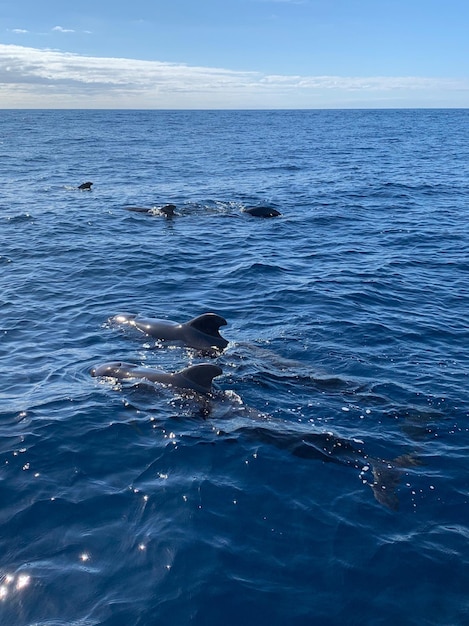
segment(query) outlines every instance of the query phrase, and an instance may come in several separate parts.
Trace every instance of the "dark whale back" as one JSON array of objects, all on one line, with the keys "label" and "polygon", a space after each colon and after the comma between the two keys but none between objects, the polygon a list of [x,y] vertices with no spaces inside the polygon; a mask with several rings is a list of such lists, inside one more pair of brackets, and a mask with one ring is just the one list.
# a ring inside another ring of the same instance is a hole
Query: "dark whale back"
[{"label": "dark whale back", "polygon": [[91,185],[92,187],[93,183],[88,181],[89,182],[85,182],[79,185],[78,189],[83,190],[91,190]]},{"label": "dark whale back", "polygon": [[169,373],[158,370],[120,361],[115,361],[102,364],[91,368],[90,374],[95,377],[104,377],[115,378],[119,380],[131,378],[148,380],[152,382],[162,383],[183,389],[190,389],[202,393],[207,393],[211,391],[213,378],[222,375],[222,369],[218,366],[210,364],[199,364],[188,367],[178,372],[173,373]]},{"label": "dark whale back", "polygon": [[206,313],[181,324],[166,319],[148,318],[132,314],[119,314],[112,319],[119,324],[127,324],[134,327],[147,335],[151,336],[164,341],[179,341],[190,347],[200,350],[212,352],[216,350],[220,351],[226,348],[229,342],[219,334],[219,327],[227,325],[227,321],[222,317],[214,313]]},{"label": "dark whale back", "polygon": [[243,212],[247,213],[252,216],[257,217],[268,218],[280,216],[281,214],[279,211],[271,207],[259,206],[256,207],[252,207],[244,209]]},{"label": "dark whale back", "polygon": [[128,211],[150,214],[159,214],[163,215],[167,218],[171,218],[175,215],[176,205],[172,204],[167,204],[160,207],[156,207],[147,208],[149,207],[129,206],[123,207]]},{"label": "dark whale back", "polygon": [[167,217],[172,217],[175,215],[176,205],[172,204],[168,204],[161,207],[160,207],[159,211]]}]

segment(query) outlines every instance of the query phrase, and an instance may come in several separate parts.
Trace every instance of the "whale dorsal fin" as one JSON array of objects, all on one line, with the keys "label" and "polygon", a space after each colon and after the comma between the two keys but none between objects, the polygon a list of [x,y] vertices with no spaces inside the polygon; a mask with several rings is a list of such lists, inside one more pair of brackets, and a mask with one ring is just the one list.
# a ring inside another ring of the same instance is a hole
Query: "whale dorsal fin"
[{"label": "whale dorsal fin", "polygon": [[184,378],[189,383],[187,386],[201,392],[209,392],[212,386],[213,378],[219,376],[223,373],[221,368],[218,366],[206,363],[208,364],[200,364],[191,366],[182,370],[176,374]]},{"label": "whale dorsal fin", "polygon": [[78,189],[83,190],[91,190],[93,183],[88,181],[83,183],[78,186]]},{"label": "whale dorsal fin", "polygon": [[219,337],[219,327],[222,326],[227,325],[227,321],[222,317],[214,313],[205,313],[193,319],[186,323],[187,326],[190,326],[203,333],[212,336]]},{"label": "whale dorsal fin", "polygon": [[175,215],[176,205],[172,204],[168,204],[159,208],[159,211],[167,217],[171,217]]}]

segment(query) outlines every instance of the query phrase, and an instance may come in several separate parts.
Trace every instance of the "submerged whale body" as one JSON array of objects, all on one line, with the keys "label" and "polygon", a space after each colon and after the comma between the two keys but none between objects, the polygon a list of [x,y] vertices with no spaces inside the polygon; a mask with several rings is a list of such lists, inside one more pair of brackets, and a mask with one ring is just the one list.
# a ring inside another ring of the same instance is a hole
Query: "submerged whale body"
[{"label": "submerged whale body", "polygon": [[91,190],[91,185],[92,187],[93,183],[88,181],[89,182],[85,182],[79,185],[78,188],[80,190]]},{"label": "submerged whale body", "polygon": [[[270,445],[289,452],[294,456],[306,459],[315,459],[349,466],[359,470],[362,482],[370,487],[376,500],[385,507],[395,511],[400,507],[396,490],[401,476],[400,468],[410,465],[415,464],[415,460],[408,456],[399,457],[391,462],[369,456],[361,449],[361,442],[348,440],[335,436],[331,433],[313,433],[297,432],[293,430],[270,428],[262,426],[253,427],[239,427],[235,432],[255,441]],[[221,435],[230,435],[220,430]]]},{"label": "submerged whale body", "polygon": [[265,218],[276,217],[282,215],[279,211],[271,207],[258,206],[256,207],[252,207],[243,209],[243,212],[248,214],[252,216]]},{"label": "submerged whale body", "polygon": [[168,204],[160,207],[155,207],[149,208],[133,206],[125,207],[124,208],[129,211],[140,213],[155,214],[159,214],[163,215],[168,218],[175,216],[176,205],[172,204]]},{"label": "submerged whale body", "polygon": [[185,323],[179,323],[162,319],[152,318],[147,318],[132,314],[121,314],[114,317],[113,322],[120,324],[126,324],[135,328],[145,334],[160,340],[181,342],[189,347],[201,350],[224,350],[228,344],[227,340],[220,335],[219,328],[228,324],[224,318],[214,313],[205,313]]},{"label": "submerged whale body", "polygon": [[183,389],[188,389],[203,393],[207,393],[211,391],[213,378],[222,375],[222,369],[216,365],[206,364],[193,365],[175,373],[169,373],[151,368],[141,367],[135,364],[118,361],[101,364],[92,368],[90,372],[93,377],[106,377],[120,379],[143,379]]}]

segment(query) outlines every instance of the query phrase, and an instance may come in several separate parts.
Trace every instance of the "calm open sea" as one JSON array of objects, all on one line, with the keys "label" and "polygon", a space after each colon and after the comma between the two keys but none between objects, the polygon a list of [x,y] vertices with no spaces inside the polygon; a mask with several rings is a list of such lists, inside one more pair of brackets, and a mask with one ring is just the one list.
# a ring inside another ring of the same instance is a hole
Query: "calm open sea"
[{"label": "calm open sea", "polygon": [[[0,111],[0,302],[0,624],[4,626],[264,626],[465,626],[469,621],[469,110],[358,111]],[[183,346],[167,345],[115,327],[108,319],[122,311],[183,322],[210,310],[226,318],[227,350],[214,359]],[[172,372],[192,364],[214,362],[224,370],[208,399],[159,385],[95,379],[88,373],[94,364],[119,359]],[[175,218],[126,211],[124,206],[158,206],[175,203]],[[283,215],[270,220],[248,216],[242,208],[259,205],[274,207]],[[76,189],[85,180],[94,182],[91,192]]]}]

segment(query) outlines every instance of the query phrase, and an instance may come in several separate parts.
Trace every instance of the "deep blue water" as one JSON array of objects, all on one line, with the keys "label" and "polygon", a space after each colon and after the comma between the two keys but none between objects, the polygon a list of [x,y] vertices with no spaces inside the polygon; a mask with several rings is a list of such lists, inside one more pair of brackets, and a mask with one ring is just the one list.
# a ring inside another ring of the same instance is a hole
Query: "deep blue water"
[{"label": "deep blue water", "polygon": [[[5,626],[302,625],[457,626],[469,621],[469,376],[469,110],[402,110],[384,111],[171,112],[167,111],[0,111],[0,159],[2,178],[0,201],[1,340],[0,347],[0,625]],[[227,350],[214,360],[187,347],[163,344],[115,327],[107,320],[123,310],[182,322],[210,310],[226,317]],[[224,370],[209,398],[139,381],[120,383],[92,378],[88,372],[94,364],[119,359],[174,372],[192,363],[215,362]],[[174,219],[126,211],[125,205],[156,206],[171,202],[178,207]],[[261,220],[242,213],[243,207],[256,205],[275,206],[282,217]],[[87,179],[95,183],[90,193],[76,190]]]}]

